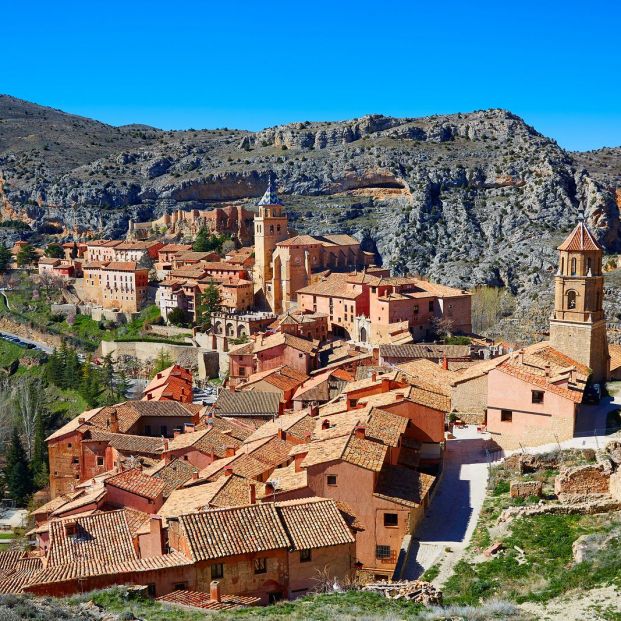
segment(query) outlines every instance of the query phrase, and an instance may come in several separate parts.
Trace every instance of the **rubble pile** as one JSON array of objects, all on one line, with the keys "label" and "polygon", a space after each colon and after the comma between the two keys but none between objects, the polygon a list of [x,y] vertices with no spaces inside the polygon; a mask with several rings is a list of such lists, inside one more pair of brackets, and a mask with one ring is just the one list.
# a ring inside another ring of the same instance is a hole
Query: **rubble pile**
[{"label": "rubble pile", "polygon": [[402,599],[426,605],[442,605],[442,592],[429,582],[417,580],[412,581],[384,582],[372,583],[363,587],[363,591],[371,591],[381,593],[387,598],[397,600]]}]

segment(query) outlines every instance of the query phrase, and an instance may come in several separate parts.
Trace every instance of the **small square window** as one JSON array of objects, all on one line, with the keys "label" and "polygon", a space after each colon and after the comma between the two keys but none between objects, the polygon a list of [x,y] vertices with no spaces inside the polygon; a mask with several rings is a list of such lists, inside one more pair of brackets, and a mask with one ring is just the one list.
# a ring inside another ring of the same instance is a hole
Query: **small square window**
[{"label": "small square window", "polygon": [[175,583],[174,586],[174,590],[177,591],[187,590],[187,583],[185,582],[181,582],[179,583]]},{"label": "small square window", "polygon": [[429,312],[433,312],[434,310],[434,302],[432,301],[430,301],[428,307],[429,308]]},{"label": "small square window", "polygon": [[303,549],[301,550],[300,551],[300,561],[301,563],[306,562],[310,562],[312,559],[312,553],[310,549]]},{"label": "small square window", "polygon": [[386,545],[377,545],[376,548],[376,558],[379,559],[389,559],[391,556],[391,551],[390,546]]},{"label": "small square window", "polygon": [[217,563],[219,564],[212,564],[211,567],[211,578],[212,580],[219,579],[223,578],[224,575],[223,568],[224,567],[222,563]]},{"label": "small square window", "polygon": [[398,514],[394,513],[384,513],[384,526],[387,527],[397,527],[398,525]]},{"label": "small square window", "polygon": [[259,557],[261,558],[256,558],[254,561],[254,573],[257,574],[263,574],[267,572],[267,559],[263,557]]},{"label": "small square window", "polygon": [[544,401],[544,394],[546,394],[542,391],[534,390],[532,392],[532,403],[535,404],[542,404]]},{"label": "small square window", "polygon": [[103,466],[104,464],[104,457],[100,456],[97,456],[96,459],[96,465],[99,466]]},{"label": "small square window", "polygon": [[505,409],[501,410],[501,421],[506,422],[512,422],[512,416],[513,412],[510,410],[503,410]]},{"label": "small square window", "polygon": [[332,486],[336,486],[337,484],[337,476],[335,475],[327,475],[327,485]]}]

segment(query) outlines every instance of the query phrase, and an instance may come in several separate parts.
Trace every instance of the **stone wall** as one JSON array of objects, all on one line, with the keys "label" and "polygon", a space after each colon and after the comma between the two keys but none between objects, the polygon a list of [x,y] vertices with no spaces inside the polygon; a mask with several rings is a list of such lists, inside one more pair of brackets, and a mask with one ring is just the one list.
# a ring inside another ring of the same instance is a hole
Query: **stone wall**
[{"label": "stone wall", "polygon": [[513,498],[526,498],[534,496],[540,497],[542,494],[543,485],[541,481],[512,481],[510,485],[510,496]]},{"label": "stone wall", "polygon": [[609,489],[610,469],[606,467],[604,463],[599,464],[571,467],[562,469],[560,473],[556,478],[554,488],[557,495],[591,496],[597,494],[609,494]]}]

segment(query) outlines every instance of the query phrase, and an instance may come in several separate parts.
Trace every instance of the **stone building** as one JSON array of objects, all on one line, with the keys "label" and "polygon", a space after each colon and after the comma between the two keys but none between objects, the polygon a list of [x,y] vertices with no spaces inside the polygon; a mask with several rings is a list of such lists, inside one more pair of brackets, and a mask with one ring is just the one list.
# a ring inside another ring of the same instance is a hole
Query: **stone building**
[{"label": "stone building", "polygon": [[348,235],[329,235],[321,236],[297,235],[290,237],[287,217],[283,213],[282,203],[276,194],[271,177],[268,187],[264,195],[258,203],[259,212],[255,219],[255,256],[254,275],[256,304],[260,307],[267,307],[277,313],[289,310],[295,304],[297,291],[311,283],[315,275],[325,271],[347,272],[371,265],[374,260],[374,254],[362,251],[358,240]]},{"label": "stone building", "polygon": [[83,264],[84,275],[83,290],[84,301],[90,303],[101,306],[105,309],[115,310],[127,313],[136,313],[147,303],[148,276],[149,269],[140,267],[136,262],[128,262],[96,261]]},{"label": "stone building", "polygon": [[605,320],[603,308],[604,282],[602,271],[603,250],[584,223],[580,222],[559,247],[559,268],[555,280],[555,301],[554,312],[550,322],[550,342],[552,346],[591,369],[592,382],[601,383],[608,379],[610,366]]}]

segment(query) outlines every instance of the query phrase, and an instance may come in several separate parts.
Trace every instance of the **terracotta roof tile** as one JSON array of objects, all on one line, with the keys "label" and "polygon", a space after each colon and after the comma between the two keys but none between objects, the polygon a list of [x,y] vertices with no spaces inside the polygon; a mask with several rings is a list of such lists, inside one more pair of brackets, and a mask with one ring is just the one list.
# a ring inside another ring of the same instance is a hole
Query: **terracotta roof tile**
[{"label": "terracotta roof tile", "polygon": [[580,221],[563,242],[557,249],[560,251],[602,251],[602,248],[584,223]]},{"label": "terracotta roof tile", "polygon": [[310,498],[276,503],[276,509],[286,529],[294,549],[311,549],[353,543],[355,539],[333,499]]},{"label": "terracotta roof tile", "polygon": [[198,473],[198,469],[188,462],[180,459],[174,459],[167,464],[152,475],[156,478],[164,482],[164,487],[163,491],[164,497],[168,497],[172,491],[180,487],[186,482],[192,478],[194,473]]},{"label": "terracotta roof tile", "polygon": [[410,507],[415,507],[420,506],[425,498],[428,494],[435,480],[434,476],[414,471],[409,468],[401,466],[385,466],[380,473],[376,487],[374,492],[374,496]]},{"label": "terracotta roof tile", "polygon": [[233,555],[256,553],[288,548],[290,544],[289,538],[273,504],[267,503],[231,508],[215,509],[199,513],[183,515],[178,518],[181,527],[186,536],[193,560],[214,560]]},{"label": "terracotta roof tile", "polygon": [[280,397],[275,393],[261,392],[255,391],[240,391],[222,390],[216,402],[213,407],[219,416],[227,416],[231,417],[242,416],[258,416],[270,418],[278,415],[280,404]]},{"label": "terracotta roof tile", "polygon": [[261,601],[260,597],[237,595],[221,595],[221,601],[216,601],[212,600],[209,593],[185,590],[181,591],[178,590],[157,598],[157,601],[167,604],[173,604],[205,610],[217,611],[226,610],[230,610],[242,607],[258,605]]},{"label": "terracotta roof tile", "polygon": [[164,481],[154,476],[147,475],[136,467],[109,478],[105,482],[106,486],[113,486],[123,490],[146,498],[153,499],[157,498],[167,487]]}]

